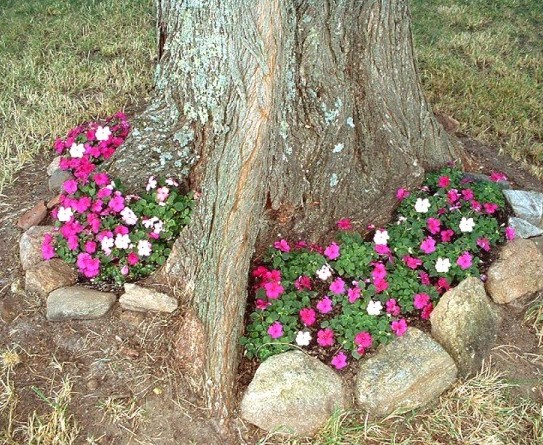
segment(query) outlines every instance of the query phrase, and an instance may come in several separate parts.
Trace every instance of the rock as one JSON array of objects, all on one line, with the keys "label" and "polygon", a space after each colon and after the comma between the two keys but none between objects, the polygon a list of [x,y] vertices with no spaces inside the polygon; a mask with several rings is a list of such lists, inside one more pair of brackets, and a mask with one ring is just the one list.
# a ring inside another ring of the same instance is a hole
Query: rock
[{"label": "rock", "polygon": [[60,164],[61,156],[58,156],[54,158],[48,166],[46,171],[48,176],[51,176],[56,170],[60,170]]},{"label": "rock", "polygon": [[483,283],[478,278],[470,277],[461,282],[458,286],[446,292],[442,297],[430,316],[432,328],[432,335],[452,357],[456,363],[460,376],[466,376],[474,374],[480,370],[483,361],[488,355],[496,340],[499,320],[498,316],[486,294]]},{"label": "rock", "polygon": [[89,390],[94,391],[98,389],[99,385],[99,381],[95,378],[91,378],[87,383],[86,385]]},{"label": "rock", "polygon": [[178,305],[177,299],[151,289],[142,287],[131,283],[126,283],[124,286],[125,292],[120,298],[119,302],[124,309],[143,312],[148,311],[155,311],[171,313],[177,309]]},{"label": "rock", "polygon": [[59,194],[49,200],[46,205],[47,207],[47,209],[51,209],[56,206],[60,204],[61,194]]},{"label": "rock", "polygon": [[44,297],[54,290],[63,287],[74,285],[77,281],[78,276],[75,270],[63,260],[57,258],[45,261],[39,263],[26,271],[25,280],[25,290],[39,295]]},{"label": "rock", "polygon": [[531,224],[540,227],[543,214],[543,194],[533,191],[511,190],[504,190],[504,195],[511,206],[516,216],[525,220]]},{"label": "rock", "polygon": [[442,347],[427,335],[415,328],[410,327],[404,336],[396,339],[381,350],[379,354],[361,362],[358,371],[356,385],[356,399],[359,406],[374,416],[385,416],[398,409],[406,411],[421,407],[434,400],[454,382],[458,371],[453,360]]},{"label": "rock", "polygon": [[342,379],[333,371],[321,362],[314,358],[306,355],[300,351],[290,351],[269,358],[259,366],[252,381],[246,391],[241,402],[241,414],[242,418],[267,431],[274,431],[278,430],[300,436],[310,435],[314,433],[329,419],[335,408],[342,409],[347,406],[346,394]]},{"label": "rock", "polygon": [[515,231],[516,236],[520,237],[525,239],[538,236],[543,234],[543,230],[538,227],[533,225],[526,221],[520,218],[514,217],[510,217],[508,221],[509,226],[511,226]]},{"label": "rock", "polygon": [[26,212],[19,218],[17,222],[17,226],[25,230],[37,225],[43,221],[47,215],[47,208],[43,201],[40,201],[31,209]]},{"label": "rock", "polygon": [[42,241],[45,234],[54,232],[54,226],[33,226],[22,235],[19,243],[20,255],[20,260],[24,271],[43,261],[41,250]]},{"label": "rock", "polygon": [[52,174],[49,179],[48,184],[49,191],[53,193],[57,193],[57,194],[62,192],[62,186],[64,182],[74,177],[67,171],[59,170],[55,170]]},{"label": "rock", "polygon": [[506,304],[525,296],[543,289],[543,255],[532,240],[517,238],[503,246],[498,259],[490,267],[488,271],[488,277],[485,288],[495,303]]},{"label": "rock", "polygon": [[447,133],[451,134],[455,134],[458,130],[460,124],[457,120],[450,116],[444,113],[440,112],[435,112],[434,114],[436,119],[443,127]]},{"label": "rock", "polygon": [[115,294],[98,291],[82,287],[73,286],[60,288],[50,293],[47,300],[47,319],[51,321],[94,319],[99,318],[106,314],[115,302],[116,298]]}]

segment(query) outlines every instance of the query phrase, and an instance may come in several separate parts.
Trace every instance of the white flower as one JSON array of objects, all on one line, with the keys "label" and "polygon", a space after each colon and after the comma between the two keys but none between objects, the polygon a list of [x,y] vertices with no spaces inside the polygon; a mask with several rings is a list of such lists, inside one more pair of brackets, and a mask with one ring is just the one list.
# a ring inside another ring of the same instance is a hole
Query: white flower
[{"label": "white flower", "polygon": [[130,243],[130,239],[128,234],[123,235],[119,233],[116,237],[115,240],[115,247],[119,248],[120,249],[126,249],[129,247]]},{"label": "white flower", "polygon": [[124,222],[128,225],[134,225],[138,221],[138,217],[135,214],[129,207],[125,207],[121,212],[121,214],[123,221]]},{"label": "white flower", "polygon": [[57,219],[61,222],[66,222],[70,221],[71,217],[73,216],[73,212],[71,208],[69,207],[61,207],[63,206],[59,207],[57,215]]},{"label": "white flower", "polygon": [[450,260],[448,258],[442,259],[444,258],[439,257],[436,262],[435,267],[437,272],[440,273],[447,273],[449,270],[451,266]]},{"label": "white flower", "polygon": [[157,186],[157,182],[154,176],[150,176],[148,182],[148,183],[146,186],[146,191],[150,191],[151,189],[155,189]]},{"label": "white flower", "polygon": [[142,225],[147,228],[150,228],[154,226],[156,222],[160,221],[159,220],[158,217],[151,217],[153,218],[146,219],[142,221]]},{"label": "white flower", "polygon": [[160,220],[158,220],[154,225],[154,227],[153,232],[157,234],[161,234],[160,233],[163,229],[163,222]]},{"label": "white flower", "polygon": [[71,157],[74,158],[82,158],[85,152],[85,148],[83,144],[79,144],[73,143],[69,151]]},{"label": "white flower", "polygon": [[390,238],[387,231],[385,230],[376,230],[373,240],[375,244],[382,245],[387,245],[387,242]]},{"label": "white flower", "polygon": [[145,240],[140,240],[137,245],[138,251],[138,255],[141,256],[150,256],[151,254],[151,244],[149,241]]},{"label": "white flower", "polygon": [[407,218],[403,216],[399,216],[398,218],[397,225],[398,225],[406,221],[407,219]]},{"label": "white flower", "polygon": [[324,264],[320,269],[316,271],[317,276],[322,280],[324,281],[331,277],[332,273],[332,271],[329,265],[328,264]]},{"label": "white flower", "polygon": [[295,339],[296,343],[298,346],[308,346],[311,340],[311,336],[310,332],[304,331],[300,331],[297,333],[296,340]]},{"label": "white flower", "polygon": [[459,227],[461,232],[472,232],[475,225],[473,218],[468,218],[462,217]]},{"label": "white flower", "polygon": [[111,134],[109,127],[104,127],[98,126],[98,127],[95,134],[96,135],[96,139],[100,141],[107,141],[109,138]]},{"label": "white flower", "polygon": [[382,303],[379,301],[374,301],[372,300],[368,303],[367,310],[368,315],[372,315],[377,316],[379,315],[383,307],[382,308]]},{"label": "white flower", "polygon": [[178,182],[171,178],[169,178],[165,180],[165,183],[168,185],[177,187],[179,185]]},{"label": "white flower", "polygon": [[431,205],[428,199],[427,198],[423,199],[422,198],[418,198],[415,204],[415,211],[419,213],[427,213]]},{"label": "white flower", "polygon": [[111,248],[113,247],[114,243],[114,239],[111,237],[104,237],[101,241],[101,247],[104,252],[108,255],[111,253]]}]

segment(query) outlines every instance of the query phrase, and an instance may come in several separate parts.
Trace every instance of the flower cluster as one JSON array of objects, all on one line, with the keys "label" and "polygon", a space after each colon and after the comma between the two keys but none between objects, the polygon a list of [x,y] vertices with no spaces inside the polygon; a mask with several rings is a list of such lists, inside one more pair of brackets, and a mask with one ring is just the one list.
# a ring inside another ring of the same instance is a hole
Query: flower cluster
[{"label": "flower cluster", "polygon": [[369,351],[397,336],[403,336],[411,322],[419,318],[427,320],[442,294],[468,276],[479,277],[493,245],[515,236],[512,229],[499,222],[505,218],[503,193],[494,182],[475,182],[465,179],[462,172],[452,167],[430,175],[418,190],[399,189],[396,194],[399,201],[396,220],[386,227],[376,228],[372,225],[364,237],[353,231],[349,219],[341,219],[337,225],[340,232],[337,240],[326,246],[309,245],[302,241],[292,245],[286,240],[277,241],[260,266],[253,271],[255,303],[242,343],[248,357],[261,360],[294,347],[303,348],[339,369],[347,367],[352,359],[358,359]]},{"label": "flower cluster", "polygon": [[172,244],[182,227],[188,223],[192,206],[192,198],[180,194],[178,190],[179,184],[172,178],[160,182],[151,176],[146,188],[147,193],[141,196],[125,195],[118,180],[112,180],[107,173],[98,171],[97,167],[104,160],[112,156],[116,149],[127,137],[130,127],[123,113],[118,113],[101,123],[91,122],[72,129],[65,139],[57,139],[53,147],[61,155],[60,168],[72,172],[73,178],[64,182],[59,204],[52,212],[56,230],[54,234],[45,236],[42,242],[42,255],[45,260],[58,256],[70,264],[75,264],[80,274],[85,278],[100,281],[112,281],[119,283],[140,278],[148,275],[166,260]]}]

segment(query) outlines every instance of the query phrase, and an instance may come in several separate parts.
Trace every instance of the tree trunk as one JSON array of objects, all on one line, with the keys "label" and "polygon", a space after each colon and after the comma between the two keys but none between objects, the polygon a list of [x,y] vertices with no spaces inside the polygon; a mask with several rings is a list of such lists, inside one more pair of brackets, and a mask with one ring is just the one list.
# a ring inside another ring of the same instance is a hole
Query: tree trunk
[{"label": "tree trunk", "polygon": [[179,238],[160,276],[174,281],[201,321],[204,344],[198,345],[204,368],[199,370],[208,408],[221,420],[232,412],[239,343],[246,302],[249,264],[255,249],[279,234],[322,240],[340,217],[349,217],[360,224],[385,222],[394,206],[393,192],[400,186],[409,187],[420,180],[425,170],[442,165],[460,154],[435,120],[423,97],[413,57],[409,15],[405,0],[249,0],[158,0],[159,63],[156,71],[156,98],[138,122],[129,142],[116,153],[111,169],[135,188],[144,185],[148,174],[178,174],[186,178],[188,186],[200,195],[192,221]]}]

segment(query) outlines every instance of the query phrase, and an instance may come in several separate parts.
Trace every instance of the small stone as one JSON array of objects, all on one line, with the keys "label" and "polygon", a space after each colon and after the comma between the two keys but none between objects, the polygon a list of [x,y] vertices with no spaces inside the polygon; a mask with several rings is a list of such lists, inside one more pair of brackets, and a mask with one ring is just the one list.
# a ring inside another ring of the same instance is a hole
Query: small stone
[{"label": "small stone", "polygon": [[25,288],[26,292],[34,293],[44,297],[54,290],[59,288],[73,285],[77,282],[78,276],[77,272],[68,264],[62,260],[57,258],[41,262],[26,271],[25,280]]},{"label": "small stone", "polygon": [[540,227],[543,214],[543,194],[533,191],[511,190],[504,190],[504,195],[511,206],[516,216],[525,220],[531,224]]},{"label": "small stone", "polygon": [[460,124],[457,120],[450,116],[444,113],[440,112],[435,112],[434,114],[437,121],[440,123],[447,133],[451,134],[455,134],[458,130]]},{"label": "small stone", "polygon": [[67,171],[60,170],[56,170],[50,177],[48,183],[48,187],[50,192],[58,194],[62,192],[62,185],[68,180],[74,177]]},{"label": "small stone", "polygon": [[56,321],[94,319],[99,318],[106,314],[116,301],[115,294],[103,292],[76,286],[59,288],[50,293],[47,299],[47,319],[51,321]]},{"label": "small stone", "polygon": [[147,312],[145,311],[173,312],[177,309],[178,305],[177,299],[151,289],[142,287],[132,283],[126,283],[124,286],[125,292],[120,298],[119,302],[123,308],[129,310]]},{"label": "small stone", "polygon": [[535,242],[527,239],[518,238],[509,242],[502,247],[499,258],[490,267],[487,273],[488,277],[486,284],[486,289],[493,301],[500,304],[506,304],[523,297],[543,289],[543,255],[538,248]]},{"label": "small stone", "polygon": [[428,336],[418,329],[410,327],[405,335],[396,339],[381,350],[378,355],[361,361],[357,375],[356,390],[356,397],[358,405],[374,416],[383,417],[398,409],[406,411],[421,407],[434,400],[456,380],[457,371],[454,361],[441,346]]},{"label": "small stone", "polygon": [[241,415],[243,419],[267,431],[279,431],[299,436],[311,435],[317,431],[330,417],[335,409],[344,409],[348,405],[345,388],[341,377],[320,361],[299,351],[289,351],[269,358],[260,365],[244,395],[241,404]]},{"label": "small stone", "polygon": [[46,206],[49,210],[56,206],[60,204],[61,194],[58,194],[53,198],[48,201]]},{"label": "small stone", "polygon": [[489,354],[496,341],[498,326],[498,316],[486,294],[483,283],[477,278],[471,277],[464,280],[457,286],[444,294],[431,314],[432,335],[451,356],[455,361],[460,375],[465,376],[474,374],[480,370],[483,361]]},{"label": "small stone", "polygon": [[51,176],[56,170],[60,170],[60,166],[61,156],[58,156],[54,158],[48,166],[46,171],[48,176]]},{"label": "small stone", "polygon": [[533,225],[526,221],[520,218],[514,217],[510,217],[508,221],[509,226],[511,226],[515,231],[515,235],[520,238],[524,238],[525,239],[535,237],[543,234],[543,230],[538,227]]},{"label": "small stone", "polygon": [[19,218],[17,222],[17,226],[25,230],[37,225],[43,221],[47,215],[47,208],[43,201],[40,201],[31,209],[26,212]]},{"label": "small stone", "polygon": [[22,235],[19,244],[20,254],[20,258],[23,270],[27,270],[39,263],[43,261],[41,249],[43,238],[46,233],[54,233],[54,226],[33,226]]},{"label": "small stone", "polygon": [[99,388],[99,381],[95,378],[91,378],[87,383],[87,385],[86,385],[89,390],[94,391]]}]

